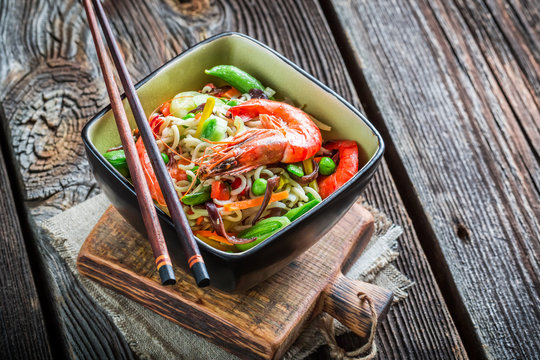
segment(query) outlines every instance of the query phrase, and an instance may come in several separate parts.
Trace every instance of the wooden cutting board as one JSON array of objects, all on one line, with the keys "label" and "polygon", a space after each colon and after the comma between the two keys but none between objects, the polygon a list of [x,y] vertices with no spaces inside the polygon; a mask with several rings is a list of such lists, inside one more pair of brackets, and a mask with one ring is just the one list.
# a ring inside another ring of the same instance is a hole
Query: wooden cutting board
[{"label": "wooden cutting board", "polygon": [[340,321],[361,337],[368,337],[371,325],[371,313],[367,302],[358,300],[358,293],[366,293],[373,301],[379,317],[385,314],[392,300],[392,292],[379,287],[347,278],[342,274],[342,268],[348,260],[353,260],[363,250],[373,233],[374,226],[372,214],[356,203],[341,221],[313,247],[271,278],[242,294],[228,294],[212,288],[199,289],[194,283],[192,277],[176,266],[175,271],[178,282],[173,286],[163,287],[155,270],[151,249],[147,241],[123,219],[113,207],[109,207],[86,240],[80,251],[77,262],[79,272],[110,288],[138,302],[168,319],[202,336],[242,358],[257,359],[273,359],[281,357],[297,337],[307,321],[324,311]]}]

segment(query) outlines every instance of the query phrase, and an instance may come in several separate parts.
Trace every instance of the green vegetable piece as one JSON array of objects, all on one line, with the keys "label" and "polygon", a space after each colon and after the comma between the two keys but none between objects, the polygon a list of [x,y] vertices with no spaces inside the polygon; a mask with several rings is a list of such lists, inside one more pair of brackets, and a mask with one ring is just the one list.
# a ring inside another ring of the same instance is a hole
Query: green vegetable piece
[{"label": "green vegetable piece", "polygon": [[336,165],[334,161],[329,157],[324,157],[320,160],[319,165],[319,173],[323,175],[331,175],[336,169]]},{"label": "green vegetable piece", "polygon": [[291,223],[289,219],[283,215],[279,217],[273,217],[261,220],[256,224],[250,228],[246,229],[237,236],[240,238],[251,238],[256,237],[257,239],[252,242],[244,244],[235,244],[235,247],[240,250],[243,251],[247,250],[255,246],[263,241],[284,227]]},{"label": "green vegetable piece", "polygon": [[288,164],[286,168],[288,172],[299,177],[300,177],[304,176],[304,172],[302,166],[298,163],[294,164]]},{"label": "green vegetable piece", "polygon": [[161,156],[165,164],[168,164],[170,160],[168,155],[165,153],[161,153]]},{"label": "green vegetable piece", "polygon": [[308,193],[306,194],[310,202],[311,201],[313,200],[316,199],[314,195],[312,193]]},{"label": "green vegetable piece", "polygon": [[230,65],[219,65],[205,71],[206,74],[216,76],[220,78],[228,83],[237,89],[242,93],[247,93],[253,88],[262,90],[264,91],[265,87],[256,79],[252,76],[244,71],[234,66]]},{"label": "green vegetable piece", "polygon": [[235,100],[231,100],[227,102],[226,105],[231,106],[231,107],[234,106],[238,105],[237,101]]},{"label": "green vegetable piece", "polygon": [[192,118],[196,117],[195,116],[193,113],[189,113],[187,114],[181,119],[186,120]]},{"label": "green vegetable piece", "polygon": [[296,208],[292,209],[285,214],[284,216],[288,218],[291,222],[297,219],[306,213],[320,203],[320,200],[316,199],[314,199]]},{"label": "green vegetable piece", "polygon": [[211,186],[206,186],[208,187],[204,187],[201,191],[194,193],[189,194],[183,197],[181,200],[185,205],[199,205],[211,200]]},{"label": "green vegetable piece", "polygon": [[[195,166],[190,170],[195,174],[196,174],[198,169],[199,169],[199,166]],[[200,184],[200,180],[201,179],[197,178],[195,184],[195,185],[199,185]],[[187,175],[187,180],[191,182],[192,181],[192,177],[189,175]]]},{"label": "green vegetable piece", "polygon": [[254,195],[259,196],[264,195],[266,191],[267,185],[267,180],[263,178],[258,178],[260,179],[255,180],[252,185],[252,189],[251,189]]},{"label": "green vegetable piece", "polygon": [[201,138],[207,139],[211,141],[219,141],[225,138],[226,136],[227,125],[227,121],[219,118],[211,117],[204,122],[201,134]]},{"label": "green vegetable piece", "polygon": [[112,164],[111,165],[125,177],[129,177],[129,171],[124,150],[114,150],[116,151],[112,151],[104,153],[103,155],[108,162]]},{"label": "green vegetable piece", "polygon": [[198,105],[195,103],[194,98],[202,94],[192,91],[184,92],[176,95],[174,99],[171,101],[170,108],[170,114],[176,117],[182,118],[188,114],[188,112],[196,108]]}]

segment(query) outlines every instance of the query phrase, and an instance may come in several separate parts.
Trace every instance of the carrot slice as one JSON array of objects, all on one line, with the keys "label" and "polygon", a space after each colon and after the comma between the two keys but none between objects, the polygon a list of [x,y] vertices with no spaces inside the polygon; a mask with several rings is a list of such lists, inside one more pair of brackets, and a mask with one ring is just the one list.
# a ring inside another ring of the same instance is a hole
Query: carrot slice
[{"label": "carrot slice", "polygon": [[219,235],[214,232],[207,230],[196,230],[198,231],[194,231],[194,235],[198,236],[198,235],[229,245],[235,245],[226,240],[227,239]]},{"label": "carrot slice", "polygon": [[[222,207],[224,211],[230,211],[241,210],[262,205],[264,196],[260,196],[253,199],[245,200],[226,204]],[[283,192],[274,193],[271,197],[269,203],[279,201],[285,199],[289,196],[289,191],[281,191]]]},{"label": "carrot slice", "polygon": [[235,97],[239,98],[242,94],[240,91],[233,87],[230,87],[232,88],[226,91],[221,94],[219,94],[223,97],[231,98]]},{"label": "carrot slice", "polygon": [[171,103],[170,101],[166,103],[161,107],[161,111],[162,113],[165,117],[170,115],[170,107]]}]

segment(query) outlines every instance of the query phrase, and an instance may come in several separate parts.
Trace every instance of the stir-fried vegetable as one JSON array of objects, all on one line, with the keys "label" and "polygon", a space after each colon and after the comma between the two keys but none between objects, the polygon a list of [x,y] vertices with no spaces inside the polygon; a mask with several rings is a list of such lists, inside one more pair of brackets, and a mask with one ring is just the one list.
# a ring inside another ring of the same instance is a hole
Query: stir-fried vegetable
[{"label": "stir-fried vegetable", "polygon": [[296,208],[292,209],[285,214],[284,216],[288,218],[291,222],[297,219],[301,216],[303,215],[320,203],[320,200],[316,199],[314,199]]},{"label": "stir-fried vegetable", "polygon": [[[319,173],[319,166],[317,162],[312,158],[303,162],[304,166],[306,170],[306,175],[298,176],[294,173],[301,173],[293,169],[293,172],[289,171],[291,177],[297,182],[302,185],[306,185],[309,183],[314,183]],[[307,161],[310,166],[309,167],[305,166]],[[311,185],[312,188],[316,188],[315,186]],[[309,168],[309,173],[308,171]]]},{"label": "stir-fried vegetable", "polygon": [[225,227],[221,216],[216,206],[213,202],[206,202],[205,206],[208,212],[210,221],[211,221],[213,227],[217,234],[223,237],[227,240],[227,243],[236,244],[243,244],[251,242],[255,240],[255,237],[249,238],[240,239],[228,234],[225,229]]},{"label": "stir-fried vegetable", "polygon": [[194,97],[202,94],[194,91],[189,91],[187,92],[183,92],[175,96],[171,102],[170,101],[170,106],[169,110],[171,115],[177,117],[182,118],[188,114],[192,110],[194,109],[199,105],[194,102]]},{"label": "stir-fried vegetable", "polygon": [[298,177],[300,177],[304,176],[304,172],[302,166],[298,164],[294,163],[292,164],[287,164],[286,168],[288,172]]},{"label": "stir-fried vegetable", "polygon": [[339,161],[334,173],[328,176],[322,176],[318,178],[319,193],[323,199],[324,199],[330,195],[355,175],[358,171],[358,148],[355,141],[347,140],[340,140],[338,141],[332,141],[325,144],[324,147],[328,150],[338,150],[339,156]]},{"label": "stir-fried vegetable", "polygon": [[261,220],[256,224],[242,233],[240,233],[238,237],[243,238],[251,238],[256,237],[257,239],[252,242],[244,244],[235,244],[236,248],[242,251],[248,250],[249,249],[260,243],[284,227],[292,222],[285,216],[280,217],[273,217]]},{"label": "stir-fried vegetable", "polygon": [[252,224],[255,224],[264,211],[268,205],[271,199],[273,192],[274,188],[279,184],[280,178],[279,176],[275,176],[267,180],[266,188],[265,191],[262,203],[259,209],[252,222]]},{"label": "stir-fried vegetable", "polygon": [[215,117],[211,117],[205,121],[202,127],[201,139],[206,139],[212,141],[220,141],[226,137],[227,125],[227,121]]},{"label": "stir-fried vegetable", "polygon": [[252,190],[253,194],[257,196],[261,196],[264,195],[267,187],[267,180],[263,178],[258,178],[260,179],[255,180],[252,185]]},{"label": "stir-fried vegetable", "polygon": [[221,181],[217,180],[219,181],[214,181],[211,186],[211,197],[212,199],[221,200],[229,200],[230,196],[230,191],[229,186],[223,181]]},{"label": "stir-fried vegetable", "polygon": [[129,177],[129,170],[127,165],[126,156],[124,152],[124,150],[118,150],[114,151],[110,151],[105,153],[104,156],[107,161],[125,177]]},{"label": "stir-fried vegetable", "polygon": [[238,250],[231,244],[227,244],[225,239],[214,232],[209,231],[205,230],[194,230],[194,235],[202,241],[215,248],[227,252],[237,252]]},{"label": "stir-fried vegetable", "polygon": [[[222,207],[224,211],[230,211],[241,210],[250,208],[262,205],[263,201],[263,196],[255,198],[226,204]],[[277,192],[271,195],[269,203],[286,199],[289,195],[288,191]]]},{"label": "stir-fried vegetable", "polygon": [[334,161],[329,157],[322,157],[319,163],[319,170],[320,174],[325,175],[331,175],[336,169],[336,165]]},{"label": "stir-fried vegetable", "polygon": [[230,65],[219,65],[205,71],[206,74],[216,76],[227,82],[242,93],[248,93],[252,89],[258,89],[263,90],[265,89],[261,83],[256,79],[252,76],[244,71],[234,66]]},{"label": "stir-fried vegetable", "polygon": [[170,160],[168,155],[165,153],[161,153],[161,156],[165,164],[168,164]]},{"label": "stir-fried vegetable", "polygon": [[189,205],[197,205],[202,204],[210,200],[211,198],[211,188],[212,187],[209,186],[205,187],[200,191],[194,193],[188,194],[182,197],[181,200],[184,204]]},{"label": "stir-fried vegetable", "polygon": [[164,117],[171,115],[170,114],[170,110],[171,102],[167,102],[162,106],[160,110]]},{"label": "stir-fried vegetable", "polygon": [[199,120],[199,123],[196,132],[195,136],[199,138],[204,128],[205,122],[210,116],[212,113],[213,109],[215,105],[215,100],[213,97],[209,97],[206,102],[202,115]]}]

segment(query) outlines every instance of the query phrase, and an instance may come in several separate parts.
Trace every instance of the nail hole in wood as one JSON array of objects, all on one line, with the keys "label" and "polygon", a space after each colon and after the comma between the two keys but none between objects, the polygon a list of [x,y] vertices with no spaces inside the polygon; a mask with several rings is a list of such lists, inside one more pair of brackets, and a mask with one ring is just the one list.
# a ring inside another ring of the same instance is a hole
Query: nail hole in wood
[{"label": "nail hole in wood", "polygon": [[468,228],[463,224],[459,222],[455,224],[454,228],[457,235],[461,240],[469,241],[470,239],[470,232]]}]

